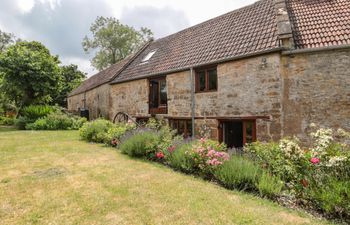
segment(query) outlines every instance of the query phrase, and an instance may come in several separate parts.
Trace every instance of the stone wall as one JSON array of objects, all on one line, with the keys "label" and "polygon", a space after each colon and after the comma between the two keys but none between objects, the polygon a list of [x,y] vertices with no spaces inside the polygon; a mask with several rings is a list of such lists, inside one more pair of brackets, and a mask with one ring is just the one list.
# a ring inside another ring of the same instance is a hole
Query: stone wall
[{"label": "stone wall", "polygon": [[283,68],[281,75],[283,78],[283,130],[283,136],[289,136],[295,135],[304,141],[307,141],[306,134],[310,123],[313,123],[328,127],[335,128],[343,127],[345,129],[350,130],[350,49],[345,50],[338,50],[309,53],[297,54],[282,57]]},{"label": "stone wall", "polygon": [[84,93],[79,94],[68,98],[68,110],[74,112],[78,112],[79,107],[80,108],[84,108],[84,99],[86,99],[86,102],[85,107],[90,110],[89,111],[89,116],[91,120],[96,118],[103,117],[107,119],[109,119],[109,92],[110,86],[109,84],[105,84]]},{"label": "stone wall", "polygon": [[[195,116],[208,119],[196,119],[196,131],[204,122],[212,128],[212,138],[218,138],[218,121],[212,117],[246,117],[265,116],[270,119],[257,119],[257,139],[263,141],[276,140],[283,136],[291,136],[295,135],[307,143],[306,134],[308,126],[311,122],[325,126],[335,128],[342,127],[350,131],[350,49],[288,55],[271,54],[223,63],[218,65],[218,90],[214,92],[200,93],[195,93]],[[149,86],[147,78],[113,85],[106,84],[86,93],[86,103],[90,111],[91,118],[95,118],[100,114],[112,119],[117,112],[126,112],[133,116],[148,116]],[[167,75],[168,109],[168,117],[178,117],[191,118],[191,85],[190,70]],[[83,107],[84,94],[69,97],[68,104],[68,110],[76,110]]]},{"label": "stone wall", "polygon": [[184,71],[186,72],[181,72],[168,75],[166,78],[167,85],[168,107],[168,115],[176,117],[191,117],[191,76],[190,71]]},{"label": "stone wall", "polygon": [[[200,93],[195,93],[195,113],[196,117],[240,117],[263,116],[270,116],[270,120],[257,119],[257,132],[259,140],[268,140],[280,138],[281,132],[281,96],[280,61],[280,54],[270,54],[266,55],[219,64],[217,68],[218,76],[218,90],[214,92]],[[168,98],[168,116],[183,117],[191,117],[191,98],[190,71],[173,74],[167,76]],[[210,120],[210,125],[216,133],[218,124]],[[212,134],[213,137],[217,137],[217,134]],[[198,120],[198,125],[203,122]]]},{"label": "stone wall", "polygon": [[139,80],[128,82],[111,85],[110,98],[110,106],[109,115],[111,119],[119,112],[125,112],[132,116],[147,116],[148,112],[149,90],[148,81],[147,79]]},{"label": "stone wall", "polygon": [[67,107],[68,111],[76,113],[78,113],[79,109],[82,108],[83,108],[84,93],[82,93],[80,94],[68,97],[67,102]]}]

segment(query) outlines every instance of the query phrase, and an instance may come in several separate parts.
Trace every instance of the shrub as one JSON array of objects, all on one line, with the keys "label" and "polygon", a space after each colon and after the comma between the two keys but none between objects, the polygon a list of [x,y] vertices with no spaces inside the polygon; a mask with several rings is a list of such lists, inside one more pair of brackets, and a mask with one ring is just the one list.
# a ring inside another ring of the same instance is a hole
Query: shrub
[{"label": "shrub", "polygon": [[41,118],[32,123],[27,124],[25,128],[28,130],[76,130],[78,129],[87,121],[86,118],[83,118],[75,116],[70,116],[61,112],[56,112],[50,114],[43,118]]},{"label": "shrub", "polygon": [[192,163],[194,168],[199,175],[209,178],[212,174],[215,169],[229,159],[229,155],[226,153],[227,149],[224,144],[220,144],[216,141],[205,139],[202,138],[198,141],[193,142],[191,150],[186,152]]},{"label": "shrub", "polygon": [[120,124],[113,125],[107,132],[106,139],[105,137],[104,143],[115,147],[116,146],[120,143],[120,139],[126,132],[131,130],[135,128],[135,124],[131,123],[118,123]]},{"label": "shrub", "polygon": [[258,142],[250,144],[245,147],[245,152],[255,161],[263,168],[267,169],[269,171],[275,176],[279,177],[297,192],[302,192],[303,187],[300,181],[305,178],[307,169],[306,168],[308,163],[307,158],[303,155],[301,155],[301,150],[298,146],[295,140],[291,140],[283,139],[280,143],[276,143],[272,142],[268,143],[260,143]]},{"label": "shrub", "polygon": [[26,125],[35,121],[32,121],[25,117],[21,116],[19,117],[15,120],[15,125],[18,129],[23,130],[25,130]]},{"label": "shrub", "polygon": [[136,133],[129,138],[122,142],[119,147],[122,153],[126,154],[132,157],[145,157],[150,158],[150,154],[154,154],[155,143],[157,143],[158,137],[156,133],[152,131],[143,131],[145,132],[140,132]]},{"label": "shrub", "polygon": [[35,122],[37,119],[42,118],[46,116],[55,111],[55,109],[53,106],[43,105],[31,105],[26,107],[25,107],[20,111],[20,115],[28,119],[28,121],[30,121]]},{"label": "shrub", "polygon": [[279,195],[281,193],[282,189],[284,186],[284,182],[280,179],[277,177],[270,175],[268,172],[264,171],[261,175],[258,182],[257,187],[261,196],[265,196],[271,198],[272,198]]},{"label": "shrub", "polygon": [[72,117],[73,119],[73,123],[71,129],[74,130],[79,130],[87,121],[88,120],[84,117],[74,116]]},{"label": "shrub", "polygon": [[0,125],[8,125],[10,126],[15,124],[15,120],[14,118],[6,117],[1,117],[0,115]]},{"label": "shrub", "polygon": [[170,153],[166,155],[166,159],[170,166],[175,169],[188,173],[192,173],[195,172],[195,167],[193,163],[193,161],[188,154],[189,150],[190,152],[192,148],[192,143],[187,143],[179,145],[175,148],[171,147],[168,151]]},{"label": "shrub", "polygon": [[254,164],[254,162],[246,158],[239,156],[231,156],[230,160],[223,163],[215,172],[215,176],[225,187],[230,188],[236,188],[240,190],[256,190],[256,185],[258,182],[262,172],[258,165]]},{"label": "shrub", "polygon": [[97,120],[90,122],[86,123],[80,128],[79,133],[80,131],[80,136],[83,140],[91,142],[101,143],[105,143],[108,138],[108,130],[114,126],[115,125],[111,122],[107,120],[103,119],[97,119]]},{"label": "shrub", "polygon": [[[15,126],[16,125],[18,129],[22,130],[26,129],[27,124],[29,124],[33,123],[37,120],[45,117],[51,113],[59,111],[56,107],[45,105],[31,105],[26,107],[25,107],[21,110],[18,118],[15,122]],[[33,125],[29,125],[30,128]]]},{"label": "shrub", "polygon": [[350,220],[350,180],[343,180],[341,181],[332,177],[328,177],[323,185],[316,185],[311,182],[307,192],[310,200],[314,202],[318,208],[327,213],[332,214],[339,218],[344,218]]}]

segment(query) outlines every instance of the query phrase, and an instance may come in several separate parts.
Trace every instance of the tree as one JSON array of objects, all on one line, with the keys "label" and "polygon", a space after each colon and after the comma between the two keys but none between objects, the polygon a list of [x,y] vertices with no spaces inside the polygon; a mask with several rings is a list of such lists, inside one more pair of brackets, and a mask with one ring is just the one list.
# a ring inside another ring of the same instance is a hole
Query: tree
[{"label": "tree", "polygon": [[15,42],[15,36],[13,34],[4,32],[0,30],[0,53],[6,50],[7,47]]},{"label": "tree", "polygon": [[153,34],[151,30],[147,28],[141,28],[139,32],[133,28],[126,25],[121,24],[119,21],[112,17],[98,17],[92,25],[91,24],[90,30],[92,33],[93,38],[89,39],[86,35],[83,40],[82,45],[86,53],[89,53],[90,50],[94,50],[96,53],[91,62],[94,67],[99,70],[104,69],[117,62],[123,59],[130,54],[136,51],[146,42],[152,38]]},{"label": "tree", "polygon": [[33,104],[46,104],[52,102],[52,96],[54,96],[58,88],[60,76],[59,61],[57,56],[52,56],[47,48],[39,42],[18,42],[14,45],[9,47],[6,51],[0,54],[0,70],[3,74],[3,90],[8,98],[13,101],[14,101],[17,107]]},{"label": "tree", "polygon": [[54,97],[53,102],[63,107],[64,107],[68,104],[67,103],[66,99],[68,94],[74,89],[79,86],[86,76],[86,74],[78,70],[78,66],[73,64],[69,65],[60,67],[60,74],[59,87],[55,96]]}]

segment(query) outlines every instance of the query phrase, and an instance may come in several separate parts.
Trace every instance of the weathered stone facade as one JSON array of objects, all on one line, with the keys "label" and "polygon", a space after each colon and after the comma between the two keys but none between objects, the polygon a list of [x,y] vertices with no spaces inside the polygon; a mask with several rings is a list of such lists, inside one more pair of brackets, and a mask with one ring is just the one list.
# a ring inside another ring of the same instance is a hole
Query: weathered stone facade
[{"label": "weathered stone facade", "polygon": [[[281,81],[279,72],[280,60],[280,55],[278,53],[238,60],[226,63],[219,64],[217,67],[218,79],[218,90],[214,92],[198,93],[195,94],[195,117],[230,117],[243,118],[261,116],[271,117],[269,120],[263,119],[257,120],[257,132],[258,138],[263,140],[278,139],[281,135]],[[191,117],[191,82],[190,71],[167,75],[168,99],[168,116],[173,117]],[[218,124],[213,122],[213,120],[207,119],[207,122],[213,130],[212,137],[217,137],[217,130]],[[198,122],[200,125],[204,122]]]},{"label": "weathered stone facade", "polygon": [[305,133],[308,133],[308,126],[313,123],[328,127],[337,128],[341,127],[350,131],[350,48],[342,50],[320,51],[309,53],[296,54],[286,55],[282,57],[281,76],[283,81],[282,85],[283,91],[282,108],[283,106],[282,133],[283,136],[290,136],[295,135],[306,141]]},{"label": "weathered stone facade", "polygon": [[68,99],[68,110],[74,112],[78,112],[80,108],[81,109],[85,108],[89,110],[89,115],[90,119],[95,119],[101,117],[108,119],[109,119],[110,103],[109,105],[110,95],[110,86],[109,84],[105,84],[93,89],[77,95],[71,96]]},{"label": "weathered stone facade", "polygon": [[[340,50],[288,55],[282,55],[278,53],[259,56],[224,63],[217,65],[218,79],[218,90],[214,92],[200,93],[195,93],[195,113],[197,130],[204,122],[212,128],[212,138],[218,138],[218,121],[214,117],[241,118],[257,117],[257,139],[263,141],[276,140],[282,137],[295,135],[306,141],[306,134],[308,125],[313,122],[322,125],[335,128],[341,127],[350,130],[350,79],[349,74],[350,50]],[[145,78],[141,80],[112,85],[110,114],[110,118],[118,112],[125,112],[134,116],[148,116],[148,82]],[[191,77],[190,70],[167,75],[168,114],[162,116],[178,118],[191,118]]]},{"label": "weathered stone facade", "polygon": [[147,79],[139,80],[112,85],[110,93],[110,102],[109,115],[111,119],[119,112],[125,112],[134,117],[139,116],[143,116],[148,115],[148,98],[149,94],[148,81]]},{"label": "weathered stone facade", "polygon": [[[194,93],[195,111],[195,130],[205,123],[211,128],[211,138],[218,139],[219,133],[219,118],[256,118],[256,129],[257,139],[261,141],[276,140],[284,136],[296,136],[307,143],[306,135],[310,122],[333,128],[342,127],[350,131],[350,78],[349,74],[350,56],[350,49],[288,54],[274,53],[217,64],[218,84],[218,90],[213,92],[199,93]],[[90,118],[94,119],[100,116],[112,119],[119,112],[125,112],[134,117],[145,117],[150,116],[149,111],[149,85],[148,78],[110,85],[106,84],[84,93],[70,97],[68,103],[69,110],[76,110],[84,107],[84,99],[86,99],[86,106],[90,111]],[[168,103],[168,114],[162,116],[168,118],[191,118],[191,74],[189,70],[166,75]]]}]

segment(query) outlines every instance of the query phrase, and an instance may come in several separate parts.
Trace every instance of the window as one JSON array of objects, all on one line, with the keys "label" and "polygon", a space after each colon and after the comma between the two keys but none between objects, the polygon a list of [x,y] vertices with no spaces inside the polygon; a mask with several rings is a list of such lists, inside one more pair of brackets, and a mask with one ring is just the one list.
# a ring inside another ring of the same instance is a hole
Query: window
[{"label": "window", "polygon": [[214,68],[203,69],[196,71],[196,92],[201,92],[216,91],[217,89],[217,71],[216,67]]},{"label": "window", "polygon": [[177,133],[184,136],[184,138],[187,138],[192,136],[192,121],[189,119],[170,119],[169,122],[171,128],[178,131],[177,132]]},{"label": "window", "polygon": [[167,89],[165,76],[160,78],[152,79],[149,81],[150,87],[150,91],[149,106],[150,114],[166,114],[167,112]]},{"label": "window", "polygon": [[223,142],[230,148],[242,148],[245,144],[255,142],[256,140],[256,121],[252,119],[253,120],[228,120],[220,121],[219,132],[219,140]]},{"label": "window", "polygon": [[156,53],[157,50],[154,50],[150,52],[142,59],[142,61],[140,62],[144,63],[150,60],[152,56]]}]

